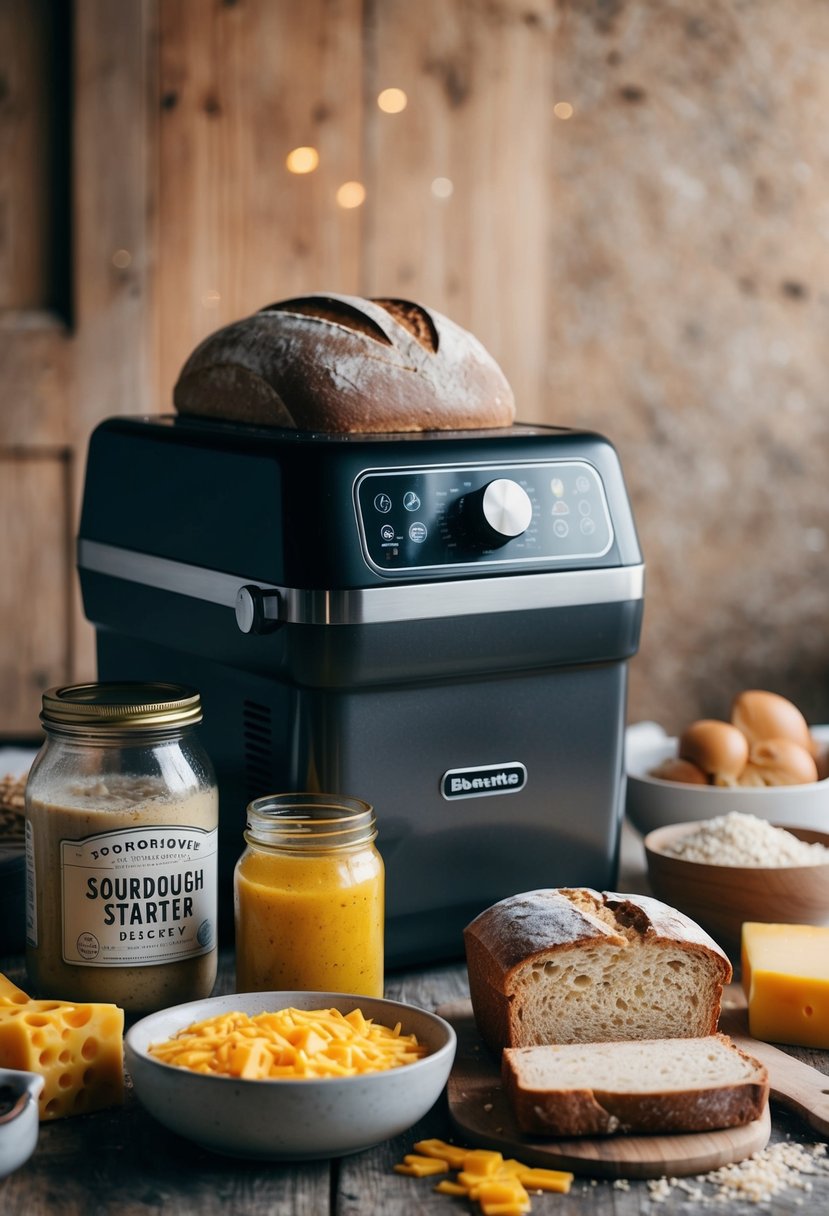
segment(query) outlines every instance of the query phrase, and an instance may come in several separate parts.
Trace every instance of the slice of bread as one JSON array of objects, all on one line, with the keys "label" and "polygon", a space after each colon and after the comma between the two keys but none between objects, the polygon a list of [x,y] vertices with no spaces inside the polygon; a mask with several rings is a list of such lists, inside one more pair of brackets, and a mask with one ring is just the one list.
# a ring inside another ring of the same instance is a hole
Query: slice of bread
[{"label": "slice of bread", "polygon": [[645,896],[602,893],[586,888],[542,889],[507,898],[485,910],[464,931],[471,999],[478,1029],[491,1050],[540,1044],[706,1036],[716,1032],[723,987],[733,971],[725,953],[693,920],[657,900]]},{"label": "slice of bread", "polygon": [[717,1034],[706,1037],[538,1046],[505,1050],[502,1059],[502,1075],[519,1129],[524,1133],[557,1136],[605,1135],[617,1132],[658,1133],[698,1132],[744,1125],[758,1118],[767,1105],[769,1085],[766,1067],[736,1047],[726,1035]]}]

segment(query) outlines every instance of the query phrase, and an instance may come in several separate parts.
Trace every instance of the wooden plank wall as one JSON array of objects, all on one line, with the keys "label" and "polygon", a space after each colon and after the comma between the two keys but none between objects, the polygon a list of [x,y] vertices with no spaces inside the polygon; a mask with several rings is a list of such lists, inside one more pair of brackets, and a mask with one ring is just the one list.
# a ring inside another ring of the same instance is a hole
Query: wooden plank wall
[{"label": "wooden plank wall", "polygon": [[[162,0],[160,36],[160,101],[157,293],[159,332],[157,399],[162,408],[170,403],[173,382],[187,354],[206,333],[276,299],[317,289],[354,292],[359,288],[362,215],[337,208],[333,197],[341,181],[362,176],[363,72],[362,5],[359,0],[306,0],[301,4],[254,0],[228,5]],[[296,177],[285,170],[286,153],[299,145],[318,148],[321,167],[315,172]]]},{"label": "wooden plank wall", "polygon": [[[154,197],[150,161],[148,102],[155,77],[153,4],[139,0],[120,6],[105,0],[75,0],[69,21],[60,0],[0,0],[0,522],[0,556],[4,575],[0,601],[0,735],[19,739],[37,736],[41,692],[52,684],[94,676],[93,634],[82,615],[74,569],[74,540],[88,434],[107,413],[143,411],[149,404],[151,314],[146,287],[151,254],[146,228]],[[54,168],[65,160],[48,145],[68,127],[44,46],[55,39],[67,73],[73,77],[71,175],[61,182]],[[69,252],[54,241],[63,232],[72,244],[72,291],[66,296],[60,277]]]},{"label": "wooden plank wall", "polygon": [[[306,0],[301,4],[253,0],[228,5],[162,0],[160,38],[161,107],[157,277],[159,337],[157,399],[164,406],[183,360],[205,333],[273,300],[318,289],[420,298],[472,329],[504,364],[526,414],[538,416],[538,350],[542,349],[545,321],[544,263],[538,252],[549,242],[548,194],[555,143],[549,137],[553,95],[553,15],[548,2],[512,0],[494,6],[477,0],[429,0],[414,6],[399,0]],[[319,169],[305,176],[286,173],[285,157],[292,148],[310,145],[319,150]],[[382,88],[403,88],[409,103],[400,114],[382,113],[376,102]],[[360,181],[366,192],[364,206],[345,210],[335,200],[340,184]],[[522,307],[498,301],[506,282],[521,281]]]}]

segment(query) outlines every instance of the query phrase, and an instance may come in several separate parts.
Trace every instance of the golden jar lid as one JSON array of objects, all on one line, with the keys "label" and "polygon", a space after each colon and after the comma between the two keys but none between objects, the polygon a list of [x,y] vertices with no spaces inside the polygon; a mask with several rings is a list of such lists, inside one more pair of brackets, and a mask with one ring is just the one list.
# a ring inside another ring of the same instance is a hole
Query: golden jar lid
[{"label": "golden jar lid", "polygon": [[43,694],[40,720],[43,725],[84,730],[99,728],[137,731],[181,727],[197,724],[203,719],[200,694],[190,687],[163,682],[112,682],[82,684],[52,687]]}]

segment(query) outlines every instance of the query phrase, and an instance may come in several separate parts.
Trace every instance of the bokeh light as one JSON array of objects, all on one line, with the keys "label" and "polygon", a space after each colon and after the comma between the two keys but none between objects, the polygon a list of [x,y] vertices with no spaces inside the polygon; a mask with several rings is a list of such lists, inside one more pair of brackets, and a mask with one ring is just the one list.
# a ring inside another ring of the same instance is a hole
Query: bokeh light
[{"label": "bokeh light", "polygon": [[286,157],[285,163],[289,172],[296,174],[305,174],[313,172],[319,165],[319,154],[316,148],[309,146],[300,146],[291,150]]},{"label": "bokeh light", "polygon": [[366,190],[362,183],[355,181],[347,181],[338,188],[336,195],[336,199],[339,206],[345,209],[353,209],[361,206],[365,199],[366,195]]},{"label": "bokeh light", "polygon": [[394,87],[384,89],[380,92],[377,98],[377,105],[384,113],[395,114],[402,112],[406,107],[408,103],[408,99],[404,90]]}]

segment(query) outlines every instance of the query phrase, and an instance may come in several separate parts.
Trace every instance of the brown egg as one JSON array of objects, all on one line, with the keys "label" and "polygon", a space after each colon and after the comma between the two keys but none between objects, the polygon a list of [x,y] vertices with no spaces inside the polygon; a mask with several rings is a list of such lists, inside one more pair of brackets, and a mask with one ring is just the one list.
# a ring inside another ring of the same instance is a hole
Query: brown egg
[{"label": "brown egg", "polygon": [[748,742],[744,734],[731,724],[716,720],[703,719],[690,724],[679,738],[679,757],[697,765],[716,785],[727,786],[735,785],[747,762],[749,750]]},{"label": "brown egg", "polygon": [[708,785],[708,780],[705,773],[695,764],[679,757],[670,757],[650,771],[649,775],[660,779],[689,784]]},{"label": "brown egg", "polygon": [[742,786],[780,786],[802,784],[817,781],[818,775],[816,763],[809,751],[788,739],[769,739],[751,745],[748,762],[738,782]]},{"label": "brown egg", "polygon": [[750,745],[765,740],[789,739],[807,750],[811,750],[811,739],[808,726],[800,710],[790,701],[778,694],[760,690],[747,690],[737,696],[732,704],[731,722],[741,730],[748,740]]}]

